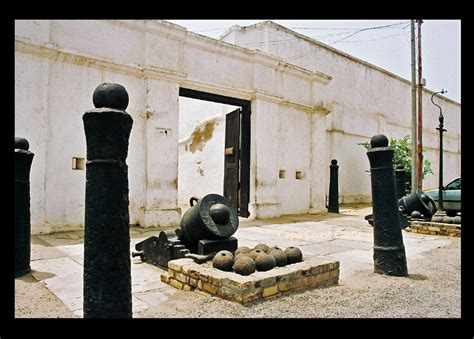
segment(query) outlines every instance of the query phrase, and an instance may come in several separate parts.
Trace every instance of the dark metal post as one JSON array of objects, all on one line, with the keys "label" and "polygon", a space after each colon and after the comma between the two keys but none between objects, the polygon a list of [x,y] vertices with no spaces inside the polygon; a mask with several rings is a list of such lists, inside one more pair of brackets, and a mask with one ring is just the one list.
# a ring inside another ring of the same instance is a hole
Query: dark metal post
[{"label": "dark metal post", "polygon": [[401,164],[396,166],[395,173],[396,188],[397,196],[397,200],[405,196],[406,194],[406,178],[405,176],[406,174],[404,166],[405,165],[401,165]]},{"label": "dark metal post", "polygon": [[31,271],[30,266],[31,241],[30,209],[30,183],[29,179],[31,166],[34,155],[29,149],[29,144],[27,140],[23,138],[15,137],[15,225],[15,277],[19,277],[27,274]]},{"label": "dark metal post", "polygon": [[333,159],[332,161],[331,159],[330,172],[330,178],[329,193],[328,212],[335,213],[339,213],[338,188],[338,170],[339,166],[337,164],[337,160]]},{"label": "dark metal post", "polygon": [[405,251],[400,223],[393,166],[392,161],[393,161],[394,151],[388,145],[388,140],[386,136],[382,135],[375,135],[371,140],[371,148],[367,153],[370,162],[371,174],[374,236],[374,272],[394,276],[407,276],[408,274]]},{"label": "dark metal post", "polygon": [[420,19],[416,20],[418,28],[418,113],[417,140],[417,187],[420,191],[422,190],[423,170],[423,122],[422,97],[423,93],[422,64],[421,31],[421,25],[423,22],[423,20]]},{"label": "dark metal post", "polygon": [[132,318],[132,310],[129,211],[128,168],[126,162],[129,138],[133,122],[131,116],[125,111],[129,100],[127,90],[119,84],[104,83],[98,86],[93,93],[93,103],[96,108],[88,111],[83,115],[83,120],[87,146],[85,214],[84,235],[84,318]]},{"label": "dark metal post", "polygon": [[443,94],[447,92],[443,90],[440,92],[436,92],[432,95],[431,100],[434,105],[438,107],[440,111],[439,120],[439,127],[435,128],[439,131],[439,143],[440,147],[439,152],[439,177],[438,200],[438,209],[434,216],[432,217],[432,221],[437,222],[443,222],[444,217],[446,216],[446,212],[444,211],[443,190],[443,132],[448,131],[442,127],[444,127],[444,118],[441,107],[435,103],[434,104],[433,98],[435,95],[440,93]]}]

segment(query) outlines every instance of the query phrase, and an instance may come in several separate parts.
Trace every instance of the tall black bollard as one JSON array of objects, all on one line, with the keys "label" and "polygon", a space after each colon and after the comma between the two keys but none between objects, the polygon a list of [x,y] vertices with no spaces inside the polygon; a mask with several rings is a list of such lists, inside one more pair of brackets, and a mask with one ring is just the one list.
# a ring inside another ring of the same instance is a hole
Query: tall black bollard
[{"label": "tall black bollard", "polygon": [[93,103],[96,108],[88,111],[83,115],[83,120],[87,146],[85,214],[84,233],[84,318],[132,318],[131,269],[130,253],[128,169],[126,162],[129,138],[133,122],[132,118],[125,110],[128,105],[128,94],[125,88],[119,84],[103,83],[96,88],[93,94]]},{"label": "tall black bollard", "polygon": [[396,165],[395,174],[396,189],[397,195],[397,200],[405,196],[406,194],[406,185],[405,170],[404,165]]},{"label": "tall black bollard", "polygon": [[333,159],[332,161],[331,159],[330,172],[330,178],[329,193],[328,212],[335,213],[339,213],[338,188],[338,170],[339,166],[337,164],[337,160]]},{"label": "tall black bollard", "polygon": [[15,277],[19,277],[27,274],[31,271],[30,266],[31,241],[30,208],[30,183],[29,179],[31,166],[34,155],[29,149],[29,144],[27,140],[23,138],[15,137],[15,225]]},{"label": "tall black bollard", "polygon": [[394,276],[407,276],[408,274],[405,251],[401,229],[393,167],[392,160],[393,162],[394,151],[388,147],[388,140],[386,136],[382,135],[375,135],[371,140],[371,148],[367,153],[370,162],[371,174],[374,236],[374,272]]}]

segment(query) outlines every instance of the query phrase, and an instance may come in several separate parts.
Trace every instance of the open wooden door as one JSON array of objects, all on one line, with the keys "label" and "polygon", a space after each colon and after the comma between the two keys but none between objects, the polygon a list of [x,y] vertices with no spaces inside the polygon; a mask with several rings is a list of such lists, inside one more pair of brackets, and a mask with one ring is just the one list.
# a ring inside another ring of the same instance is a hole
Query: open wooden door
[{"label": "open wooden door", "polygon": [[238,109],[227,114],[226,115],[225,140],[225,152],[224,175],[224,196],[233,202],[235,207],[239,210],[239,184],[240,174],[239,176],[240,159],[239,155],[240,151],[240,119],[241,109]]},{"label": "open wooden door", "polygon": [[225,144],[224,187],[224,196],[231,200],[237,208],[238,215],[242,217],[249,217],[248,209],[249,195],[250,163],[250,109],[244,106],[243,109],[238,109],[227,114],[226,119]]},{"label": "open wooden door", "polygon": [[225,153],[224,178],[224,196],[230,199],[236,205],[239,216],[247,218],[250,214],[248,210],[250,191],[250,165],[251,109],[251,101],[180,87],[178,95],[186,97],[237,106],[241,108],[227,114],[226,118]]}]

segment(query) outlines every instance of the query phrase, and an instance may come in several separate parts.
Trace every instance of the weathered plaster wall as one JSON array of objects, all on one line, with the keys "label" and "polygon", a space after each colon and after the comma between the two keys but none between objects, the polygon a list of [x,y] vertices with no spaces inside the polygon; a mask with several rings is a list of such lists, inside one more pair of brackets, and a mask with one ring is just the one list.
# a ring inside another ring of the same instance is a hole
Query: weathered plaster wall
[{"label": "weathered plaster wall", "polygon": [[178,165],[178,204],[183,213],[190,208],[189,201],[190,197],[195,196],[199,198],[212,193],[223,195],[224,170],[225,128],[225,114],[237,109],[238,107],[182,97],[179,97],[179,139],[178,154],[179,158]]},{"label": "weathered plaster wall", "polygon": [[[15,134],[27,138],[36,156],[31,173],[32,197],[32,233],[61,231],[82,228],[84,211],[85,171],[72,170],[72,157],[86,157],[82,115],[87,110],[93,108],[91,97],[96,86],[103,82],[119,82],[127,88],[131,100],[127,109],[134,119],[128,155],[131,223],[146,227],[157,226],[176,226],[182,216],[178,201],[179,87],[183,87],[252,101],[250,210],[253,218],[277,216],[283,213],[293,213],[322,210],[324,206],[319,193],[311,192],[310,177],[314,178],[317,161],[313,161],[305,152],[323,153],[309,145],[308,138],[316,138],[309,128],[320,112],[314,109],[313,95],[331,80],[329,76],[285,63],[279,58],[188,32],[182,27],[161,21],[147,20],[115,20],[107,21],[85,20],[45,20],[41,21],[19,20],[15,22]],[[302,178],[284,188],[285,182],[278,183],[278,174],[281,167],[288,168],[289,173],[300,169],[303,174]],[[284,142],[278,141],[282,125]],[[295,120],[301,115],[302,121],[290,121],[286,114]]]},{"label": "weathered plaster wall", "polygon": [[[379,68],[271,22],[266,22],[248,27],[234,26],[221,40],[251,49],[258,49],[281,58],[288,62],[309,70],[318,71],[332,76],[331,82],[324,86],[314,85],[312,93],[314,104],[329,113],[326,117],[326,133],[329,146],[328,151],[319,153],[324,157],[325,168],[317,174],[325,177],[325,186],[329,175],[329,161],[334,158],[338,160],[340,167],[339,192],[341,202],[370,202],[370,175],[365,171],[369,169],[369,165],[364,148],[356,144],[368,141],[374,134],[383,133],[390,138],[401,138],[406,135],[411,135],[411,83]],[[460,149],[460,104],[439,96],[437,102],[442,106],[448,131],[445,135],[445,167],[444,174],[447,179],[460,175],[461,164]],[[425,158],[431,161],[435,175],[429,175],[423,182],[423,189],[429,189],[437,186],[438,164],[438,137],[437,130],[439,110],[429,101],[433,92],[425,89],[423,96],[423,143],[425,150]]]}]

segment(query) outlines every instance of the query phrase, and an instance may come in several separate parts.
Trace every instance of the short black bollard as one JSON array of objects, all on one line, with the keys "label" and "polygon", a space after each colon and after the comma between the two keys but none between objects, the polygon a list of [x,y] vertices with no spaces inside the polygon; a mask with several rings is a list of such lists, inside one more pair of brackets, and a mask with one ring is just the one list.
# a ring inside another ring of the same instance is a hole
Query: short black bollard
[{"label": "short black bollard", "polygon": [[330,172],[330,180],[329,191],[328,212],[335,213],[339,213],[339,206],[338,195],[339,197],[338,188],[338,170],[339,166],[337,164],[337,160],[333,159],[332,161],[331,159]]},{"label": "short black bollard", "polygon": [[15,225],[15,278],[26,275],[31,271],[30,266],[31,244],[30,205],[30,183],[29,179],[31,166],[34,155],[29,149],[29,144],[27,140],[23,138],[15,137]]},{"label": "short black bollard", "polygon": [[406,194],[406,185],[405,170],[404,165],[396,165],[395,174],[396,189],[397,195],[397,199],[399,199],[405,196]]},{"label": "short black bollard", "polygon": [[408,274],[405,251],[400,223],[400,219],[397,200],[393,166],[392,161],[393,161],[394,151],[388,147],[388,140],[386,136],[382,135],[375,135],[371,140],[371,148],[367,153],[370,162],[371,174],[374,236],[374,272],[394,276],[407,276]]},{"label": "short black bollard", "polygon": [[84,237],[84,282],[83,286],[84,304],[84,318],[132,318],[131,272],[129,221],[129,209],[128,168],[126,162],[129,138],[134,119],[125,110],[128,105],[128,94],[125,88],[119,84],[103,83],[96,88],[93,95],[93,103],[96,108],[88,111],[83,115],[83,120],[87,146],[86,181]]}]

